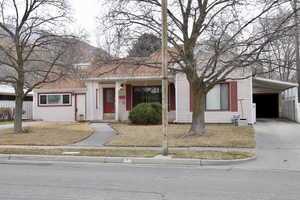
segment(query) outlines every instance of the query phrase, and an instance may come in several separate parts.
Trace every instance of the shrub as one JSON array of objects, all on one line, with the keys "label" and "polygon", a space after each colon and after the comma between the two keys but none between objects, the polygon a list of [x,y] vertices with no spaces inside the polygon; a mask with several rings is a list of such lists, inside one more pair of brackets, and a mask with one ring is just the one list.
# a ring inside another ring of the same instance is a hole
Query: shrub
[{"label": "shrub", "polygon": [[157,124],[161,124],[162,118],[161,113],[162,115],[162,109],[161,104],[157,103],[141,103],[134,107],[130,113],[129,114],[129,118],[132,123],[137,124],[144,125]]}]

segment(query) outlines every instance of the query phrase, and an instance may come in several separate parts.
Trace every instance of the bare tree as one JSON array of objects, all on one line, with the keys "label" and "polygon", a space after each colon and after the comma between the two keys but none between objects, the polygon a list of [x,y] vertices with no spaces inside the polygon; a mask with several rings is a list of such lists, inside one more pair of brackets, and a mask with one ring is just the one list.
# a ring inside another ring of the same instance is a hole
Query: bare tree
[{"label": "bare tree", "polygon": [[[172,51],[168,54],[176,64],[176,70],[185,73],[191,88],[194,101],[193,106],[192,124],[190,129],[189,134],[203,135],[205,131],[205,108],[206,94],[217,84],[218,84],[234,77],[229,76],[236,70],[249,68],[260,60],[261,54],[269,43],[281,37],[285,31],[291,29],[293,25],[285,25],[293,15],[292,11],[283,19],[267,34],[260,30],[254,28],[259,23],[259,19],[268,15],[276,14],[277,8],[288,9],[290,8],[288,0],[255,0],[251,1],[241,0],[174,0],[170,2],[168,10],[169,37],[168,41]],[[161,36],[162,30],[160,14],[161,8],[161,0],[107,0],[110,10],[106,17],[109,21],[107,28],[116,27],[125,27],[128,29],[127,33],[124,37],[132,38],[147,32],[156,34]],[[205,59],[198,60],[200,55],[205,55]]]},{"label": "bare tree", "polygon": [[44,83],[52,82],[57,80],[63,76],[64,72],[60,67],[63,66],[62,56],[70,40],[65,40],[69,37],[64,34],[63,27],[67,20],[67,14],[68,8],[64,0],[0,0],[0,66],[1,72],[6,72],[0,74],[0,81],[8,83],[14,86],[16,97],[14,133],[22,133],[22,118],[23,100],[26,95],[36,87]]},{"label": "bare tree", "polygon": [[[266,59],[262,64],[261,68],[260,76],[276,79],[284,81],[295,81],[296,71],[296,60],[294,38],[294,30],[292,29],[286,31],[281,37],[275,40],[270,41],[266,46],[265,50],[262,54],[262,58]],[[261,19],[259,27],[265,34],[269,34],[276,25],[277,23],[281,23],[281,20],[285,18],[289,13],[286,13],[286,11],[279,10],[278,14],[274,16]],[[294,23],[290,18],[290,22],[285,24],[289,25]]]},{"label": "bare tree", "polygon": [[[99,26],[97,30],[98,40],[98,46],[99,46],[103,47],[106,52],[113,58],[118,58],[124,56],[126,53],[126,51],[129,46],[128,42],[128,38],[124,38],[123,36],[127,31],[127,29],[123,27],[111,27],[108,29],[103,29],[103,27],[107,25],[109,22],[103,18],[98,18],[97,20],[99,24]],[[105,35],[104,38],[101,38],[102,35]]]}]

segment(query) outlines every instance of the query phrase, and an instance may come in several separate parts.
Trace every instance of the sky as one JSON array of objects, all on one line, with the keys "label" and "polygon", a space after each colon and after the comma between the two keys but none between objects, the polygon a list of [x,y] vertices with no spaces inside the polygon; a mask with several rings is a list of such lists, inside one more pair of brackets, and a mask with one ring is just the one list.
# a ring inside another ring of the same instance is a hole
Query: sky
[{"label": "sky", "polygon": [[101,3],[99,3],[99,0],[69,0],[69,4],[71,5],[72,13],[73,16],[75,21],[75,27],[73,27],[74,31],[78,31],[80,29],[84,29],[88,34],[89,43],[90,43],[95,46],[97,45],[96,29],[97,25],[96,20],[97,14],[98,16],[101,11]]},{"label": "sky", "polygon": [[[102,39],[96,34],[97,30],[97,26],[96,17],[102,15],[105,9],[106,8],[102,5],[101,0],[68,0],[69,3],[71,7],[72,13],[72,15],[74,19],[74,23],[70,29],[76,33],[78,33],[78,30],[83,29],[85,30],[88,35],[88,39],[87,37],[89,43],[95,46],[99,46],[98,42],[96,42]],[[250,7],[252,8],[247,11],[246,10],[244,16],[249,16],[253,15],[260,10],[255,7]]]}]

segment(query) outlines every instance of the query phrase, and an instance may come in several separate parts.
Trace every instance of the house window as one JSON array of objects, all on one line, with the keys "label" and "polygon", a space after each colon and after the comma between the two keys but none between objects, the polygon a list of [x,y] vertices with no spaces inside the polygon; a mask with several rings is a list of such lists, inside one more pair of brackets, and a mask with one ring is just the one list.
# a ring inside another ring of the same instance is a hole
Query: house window
[{"label": "house window", "polygon": [[107,89],[106,98],[106,102],[109,103],[114,103],[115,99],[114,98],[114,90],[110,89],[108,91]]},{"label": "house window", "polygon": [[56,106],[66,105],[71,105],[71,94],[40,94],[39,97],[39,105],[45,106],[49,105]]},{"label": "house window", "polygon": [[217,85],[208,92],[206,98],[206,110],[229,110],[229,87],[227,83],[223,83],[225,84],[219,84]]},{"label": "house window", "polygon": [[141,103],[161,103],[162,100],[161,95],[161,86],[146,86],[142,87],[133,87],[133,107]]}]

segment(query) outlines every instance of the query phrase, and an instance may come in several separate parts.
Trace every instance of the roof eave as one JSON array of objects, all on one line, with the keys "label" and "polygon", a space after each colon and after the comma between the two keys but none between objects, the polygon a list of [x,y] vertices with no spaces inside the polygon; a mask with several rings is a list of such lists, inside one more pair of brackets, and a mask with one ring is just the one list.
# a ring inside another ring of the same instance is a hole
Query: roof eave
[{"label": "roof eave", "polygon": [[63,88],[59,89],[54,88],[50,89],[34,89],[33,92],[86,92],[87,90],[87,88]]},{"label": "roof eave", "polygon": [[[130,77],[111,77],[95,78],[84,78],[81,80],[90,81],[119,81],[136,80],[162,80],[162,76],[134,76]],[[168,79],[172,80],[176,77],[172,76],[168,76]]]},{"label": "roof eave", "polygon": [[[256,77],[252,79],[254,80],[252,81],[258,81],[262,83],[266,83],[265,84],[260,86],[263,88],[268,88],[281,90],[285,90],[291,88],[297,87],[300,86],[296,83],[282,81],[269,79],[257,77]],[[274,84],[274,87],[266,86],[268,84]],[[280,86],[280,88],[277,87]]]}]

